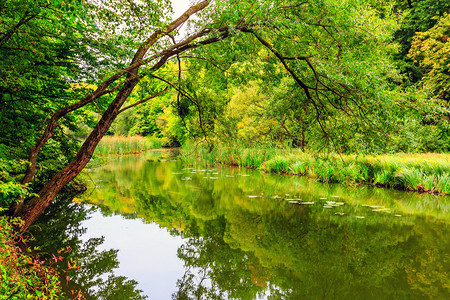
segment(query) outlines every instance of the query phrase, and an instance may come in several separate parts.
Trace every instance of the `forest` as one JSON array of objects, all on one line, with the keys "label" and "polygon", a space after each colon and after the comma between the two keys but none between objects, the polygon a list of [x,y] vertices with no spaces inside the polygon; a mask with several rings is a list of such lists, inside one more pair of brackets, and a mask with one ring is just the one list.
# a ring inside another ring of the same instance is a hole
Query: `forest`
[{"label": "forest", "polygon": [[[0,247],[18,255],[17,241],[37,218],[63,194],[75,194],[85,190],[85,183],[79,176],[91,159],[101,157],[108,141],[115,144],[136,139],[144,144],[127,152],[139,152],[148,148],[181,147],[182,151],[193,154],[187,161],[202,159],[212,166],[217,163],[258,169],[268,172],[312,176],[323,182],[339,182],[351,185],[366,183],[376,186],[443,195],[450,194],[450,3],[445,0],[305,0],[190,0],[190,8],[180,15],[174,15],[171,0],[1,0],[0,8]],[[0,254],[1,271],[7,274],[12,263]],[[49,266],[36,264],[28,268],[37,268],[36,275]],[[13,288],[8,282],[0,284],[2,292]],[[46,281],[58,293],[55,274],[55,282]],[[25,284],[17,292],[27,294]]]}]

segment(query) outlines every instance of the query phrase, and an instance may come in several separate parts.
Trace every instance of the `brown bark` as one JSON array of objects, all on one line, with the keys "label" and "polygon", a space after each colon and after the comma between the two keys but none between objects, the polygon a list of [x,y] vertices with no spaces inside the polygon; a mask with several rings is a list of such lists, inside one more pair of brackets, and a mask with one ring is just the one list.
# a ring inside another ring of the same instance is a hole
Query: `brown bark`
[{"label": "brown bark", "polygon": [[[22,218],[24,222],[20,230],[26,230],[31,224],[45,209],[52,201],[60,190],[69,182],[77,176],[90,160],[96,147],[115,119],[120,112],[120,108],[132,92],[139,80],[137,75],[147,50],[153,45],[162,37],[168,34],[180,26],[192,15],[209,5],[209,1],[205,0],[190,8],[181,16],[161,30],[158,30],[147,39],[139,48],[136,52],[128,68],[117,73],[104,82],[99,87],[93,94],[78,102],[70,106],[65,107],[57,111],[52,117],[48,124],[44,133],[34,146],[29,157],[30,163],[25,176],[23,183],[29,183],[35,174],[37,156],[41,147],[45,144],[52,135],[54,129],[59,119],[66,114],[91,102],[95,99],[106,93],[107,87],[127,72],[127,80],[115,98],[111,103],[94,129],[83,144],[73,161],[56,174],[39,192],[37,197],[34,197],[19,210],[21,203],[14,209],[15,215]],[[163,57],[153,66],[152,70],[160,69],[171,56],[184,51],[190,48],[188,43],[200,36],[196,36],[191,40],[187,39],[184,43],[180,43],[166,52],[163,52]]]},{"label": "brown bark", "polygon": [[[118,75],[106,81],[97,88],[97,90],[87,97],[71,105],[62,108],[53,114],[49,122],[46,127],[44,132],[32,148],[29,156],[27,169],[21,183],[24,185],[30,182],[34,176],[36,172],[36,168],[37,158],[40,150],[52,136],[58,121],[64,116],[70,112],[82,107],[103,95],[106,93],[106,89],[112,82],[117,76],[117,79],[121,77]],[[19,197],[18,202],[12,204],[10,208],[10,214],[17,214],[17,213],[23,204],[23,199]]]}]

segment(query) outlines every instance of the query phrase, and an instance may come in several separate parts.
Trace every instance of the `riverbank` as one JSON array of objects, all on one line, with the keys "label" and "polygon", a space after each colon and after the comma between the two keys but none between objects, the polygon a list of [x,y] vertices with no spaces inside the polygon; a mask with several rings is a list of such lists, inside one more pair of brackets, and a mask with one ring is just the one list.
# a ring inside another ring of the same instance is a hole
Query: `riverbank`
[{"label": "riverbank", "polygon": [[192,164],[199,163],[210,165],[220,164],[259,169],[265,172],[295,175],[310,176],[322,182],[335,183],[341,183],[350,185],[359,184],[369,184],[377,186],[421,192],[441,194],[450,194],[450,154],[425,153],[421,154],[364,155],[340,155],[336,154],[320,155],[301,151],[297,149],[242,148],[232,147],[225,147],[215,148],[210,151],[204,147],[197,147],[192,144],[185,144],[183,148],[185,162]]}]

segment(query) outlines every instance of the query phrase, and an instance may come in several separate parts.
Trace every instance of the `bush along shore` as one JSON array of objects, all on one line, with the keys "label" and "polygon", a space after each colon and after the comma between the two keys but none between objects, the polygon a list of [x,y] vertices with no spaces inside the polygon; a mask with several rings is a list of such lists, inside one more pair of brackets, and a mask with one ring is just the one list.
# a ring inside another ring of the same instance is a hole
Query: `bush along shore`
[{"label": "bush along shore", "polygon": [[26,242],[24,236],[13,229],[13,225],[20,220],[9,220],[0,216],[0,294],[9,299],[59,299],[62,292],[58,271],[44,260],[32,254],[30,249],[26,247],[19,247],[18,242],[22,243]]},{"label": "bush along shore", "polygon": [[336,154],[320,155],[303,152],[297,149],[243,148],[233,147],[219,147],[211,150],[201,146],[197,147],[192,144],[187,144],[183,146],[184,161],[191,164],[200,163],[209,165],[220,164],[259,169],[265,172],[309,176],[326,183],[363,184],[370,184],[380,187],[384,187],[414,191],[441,194],[450,194],[450,154],[427,153],[419,154],[366,155],[340,155]]}]

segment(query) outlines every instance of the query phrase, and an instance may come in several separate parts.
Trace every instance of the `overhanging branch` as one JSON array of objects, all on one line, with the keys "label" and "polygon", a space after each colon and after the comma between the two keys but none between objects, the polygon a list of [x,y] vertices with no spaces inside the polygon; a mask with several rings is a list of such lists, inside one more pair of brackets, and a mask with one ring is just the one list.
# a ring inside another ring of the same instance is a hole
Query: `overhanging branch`
[{"label": "overhanging branch", "polygon": [[152,99],[168,91],[169,88],[168,87],[163,90],[144,99],[140,100],[133,104],[119,110],[119,114],[126,110],[141,104],[147,102],[147,101]]}]

